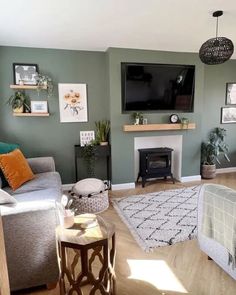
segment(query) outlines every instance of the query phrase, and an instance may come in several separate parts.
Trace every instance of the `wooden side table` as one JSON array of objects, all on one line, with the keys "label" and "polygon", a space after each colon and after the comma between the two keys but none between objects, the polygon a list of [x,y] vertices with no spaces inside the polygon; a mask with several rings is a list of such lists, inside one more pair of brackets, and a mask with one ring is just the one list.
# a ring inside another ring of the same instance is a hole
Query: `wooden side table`
[{"label": "wooden side table", "polygon": [[107,222],[99,216],[96,216],[97,220],[97,225],[86,229],[82,229],[81,224],[85,221],[95,217],[93,214],[83,214],[75,217],[75,223],[71,228],[66,229],[61,226],[56,227],[56,231],[58,250],[58,257],[60,273],[60,294],[63,295],[71,294],[86,295],[84,294],[93,295],[95,294],[98,289],[102,295],[116,295],[116,287],[114,267],[115,261],[115,229],[114,225]]}]

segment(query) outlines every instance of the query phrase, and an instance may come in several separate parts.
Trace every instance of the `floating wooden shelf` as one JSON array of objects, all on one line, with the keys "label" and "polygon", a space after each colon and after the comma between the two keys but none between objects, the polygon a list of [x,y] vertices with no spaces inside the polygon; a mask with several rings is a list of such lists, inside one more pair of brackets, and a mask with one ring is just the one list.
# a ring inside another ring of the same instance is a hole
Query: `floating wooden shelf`
[{"label": "floating wooden shelf", "polygon": [[13,116],[26,117],[47,117],[51,114],[47,113],[13,113]]},{"label": "floating wooden shelf", "polygon": [[152,131],[156,131],[175,130],[183,130],[194,129],[196,128],[196,124],[194,123],[189,123],[188,126],[184,127],[183,128],[182,124],[155,124],[137,125],[124,125],[123,127],[123,131],[126,132],[133,132]]},{"label": "floating wooden shelf", "polygon": [[47,86],[42,86],[38,87],[37,85],[10,85],[11,90],[12,89],[16,89],[29,90],[37,90],[38,88],[41,89],[47,89]]}]

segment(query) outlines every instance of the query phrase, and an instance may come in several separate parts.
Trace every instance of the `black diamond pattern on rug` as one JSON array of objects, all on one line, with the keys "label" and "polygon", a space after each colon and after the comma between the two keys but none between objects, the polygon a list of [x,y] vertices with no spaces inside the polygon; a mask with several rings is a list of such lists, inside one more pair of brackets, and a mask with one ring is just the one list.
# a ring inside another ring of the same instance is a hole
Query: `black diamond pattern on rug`
[{"label": "black diamond pattern on rug", "polygon": [[175,243],[195,238],[197,230],[197,205],[198,197],[201,186],[192,187],[170,190],[147,194],[145,195],[138,195],[112,200],[113,205],[122,219],[126,224],[134,237],[139,244],[145,251],[149,251],[155,247],[171,245]]}]

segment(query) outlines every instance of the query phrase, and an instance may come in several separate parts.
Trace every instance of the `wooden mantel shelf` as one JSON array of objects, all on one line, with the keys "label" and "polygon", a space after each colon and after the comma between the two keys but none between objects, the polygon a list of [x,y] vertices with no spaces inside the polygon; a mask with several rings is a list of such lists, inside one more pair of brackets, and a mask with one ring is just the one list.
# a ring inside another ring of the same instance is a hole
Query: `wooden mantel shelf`
[{"label": "wooden mantel shelf", "polygon": [[156,131],[175,130],[183,130],[194,129],[196,128],[196,124],[194,123],[189,123],[188,126],[184,127],[183,128],[182,124],[155,124],[137,125],[124,125],[123,127],[123,131],[126,132],[133,132],[152,131]]}]

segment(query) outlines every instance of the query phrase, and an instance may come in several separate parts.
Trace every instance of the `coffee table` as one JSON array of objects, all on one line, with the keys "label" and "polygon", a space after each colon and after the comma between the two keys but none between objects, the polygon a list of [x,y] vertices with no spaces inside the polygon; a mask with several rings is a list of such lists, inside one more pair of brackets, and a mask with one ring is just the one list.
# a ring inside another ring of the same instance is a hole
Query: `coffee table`
[{"label": "coffee table", "polygon": [[[58,258],[60,273],[60,295],[73,294],[83,295],[87,294],[91,295],[95,294],[98,289],[102,295],[116,295],[116,287],[114,267],[115,261],[115,226],[99,216],[96,216],[92,214],[82,214],[75,217],[75,224],[70,228],[66,229],[61,226],[56,227],[56,233],[58,254]],[[94,221],[94,217],[97,222],[91,224],[91,227],[84,229],[82,228],[86,221]]]}]

